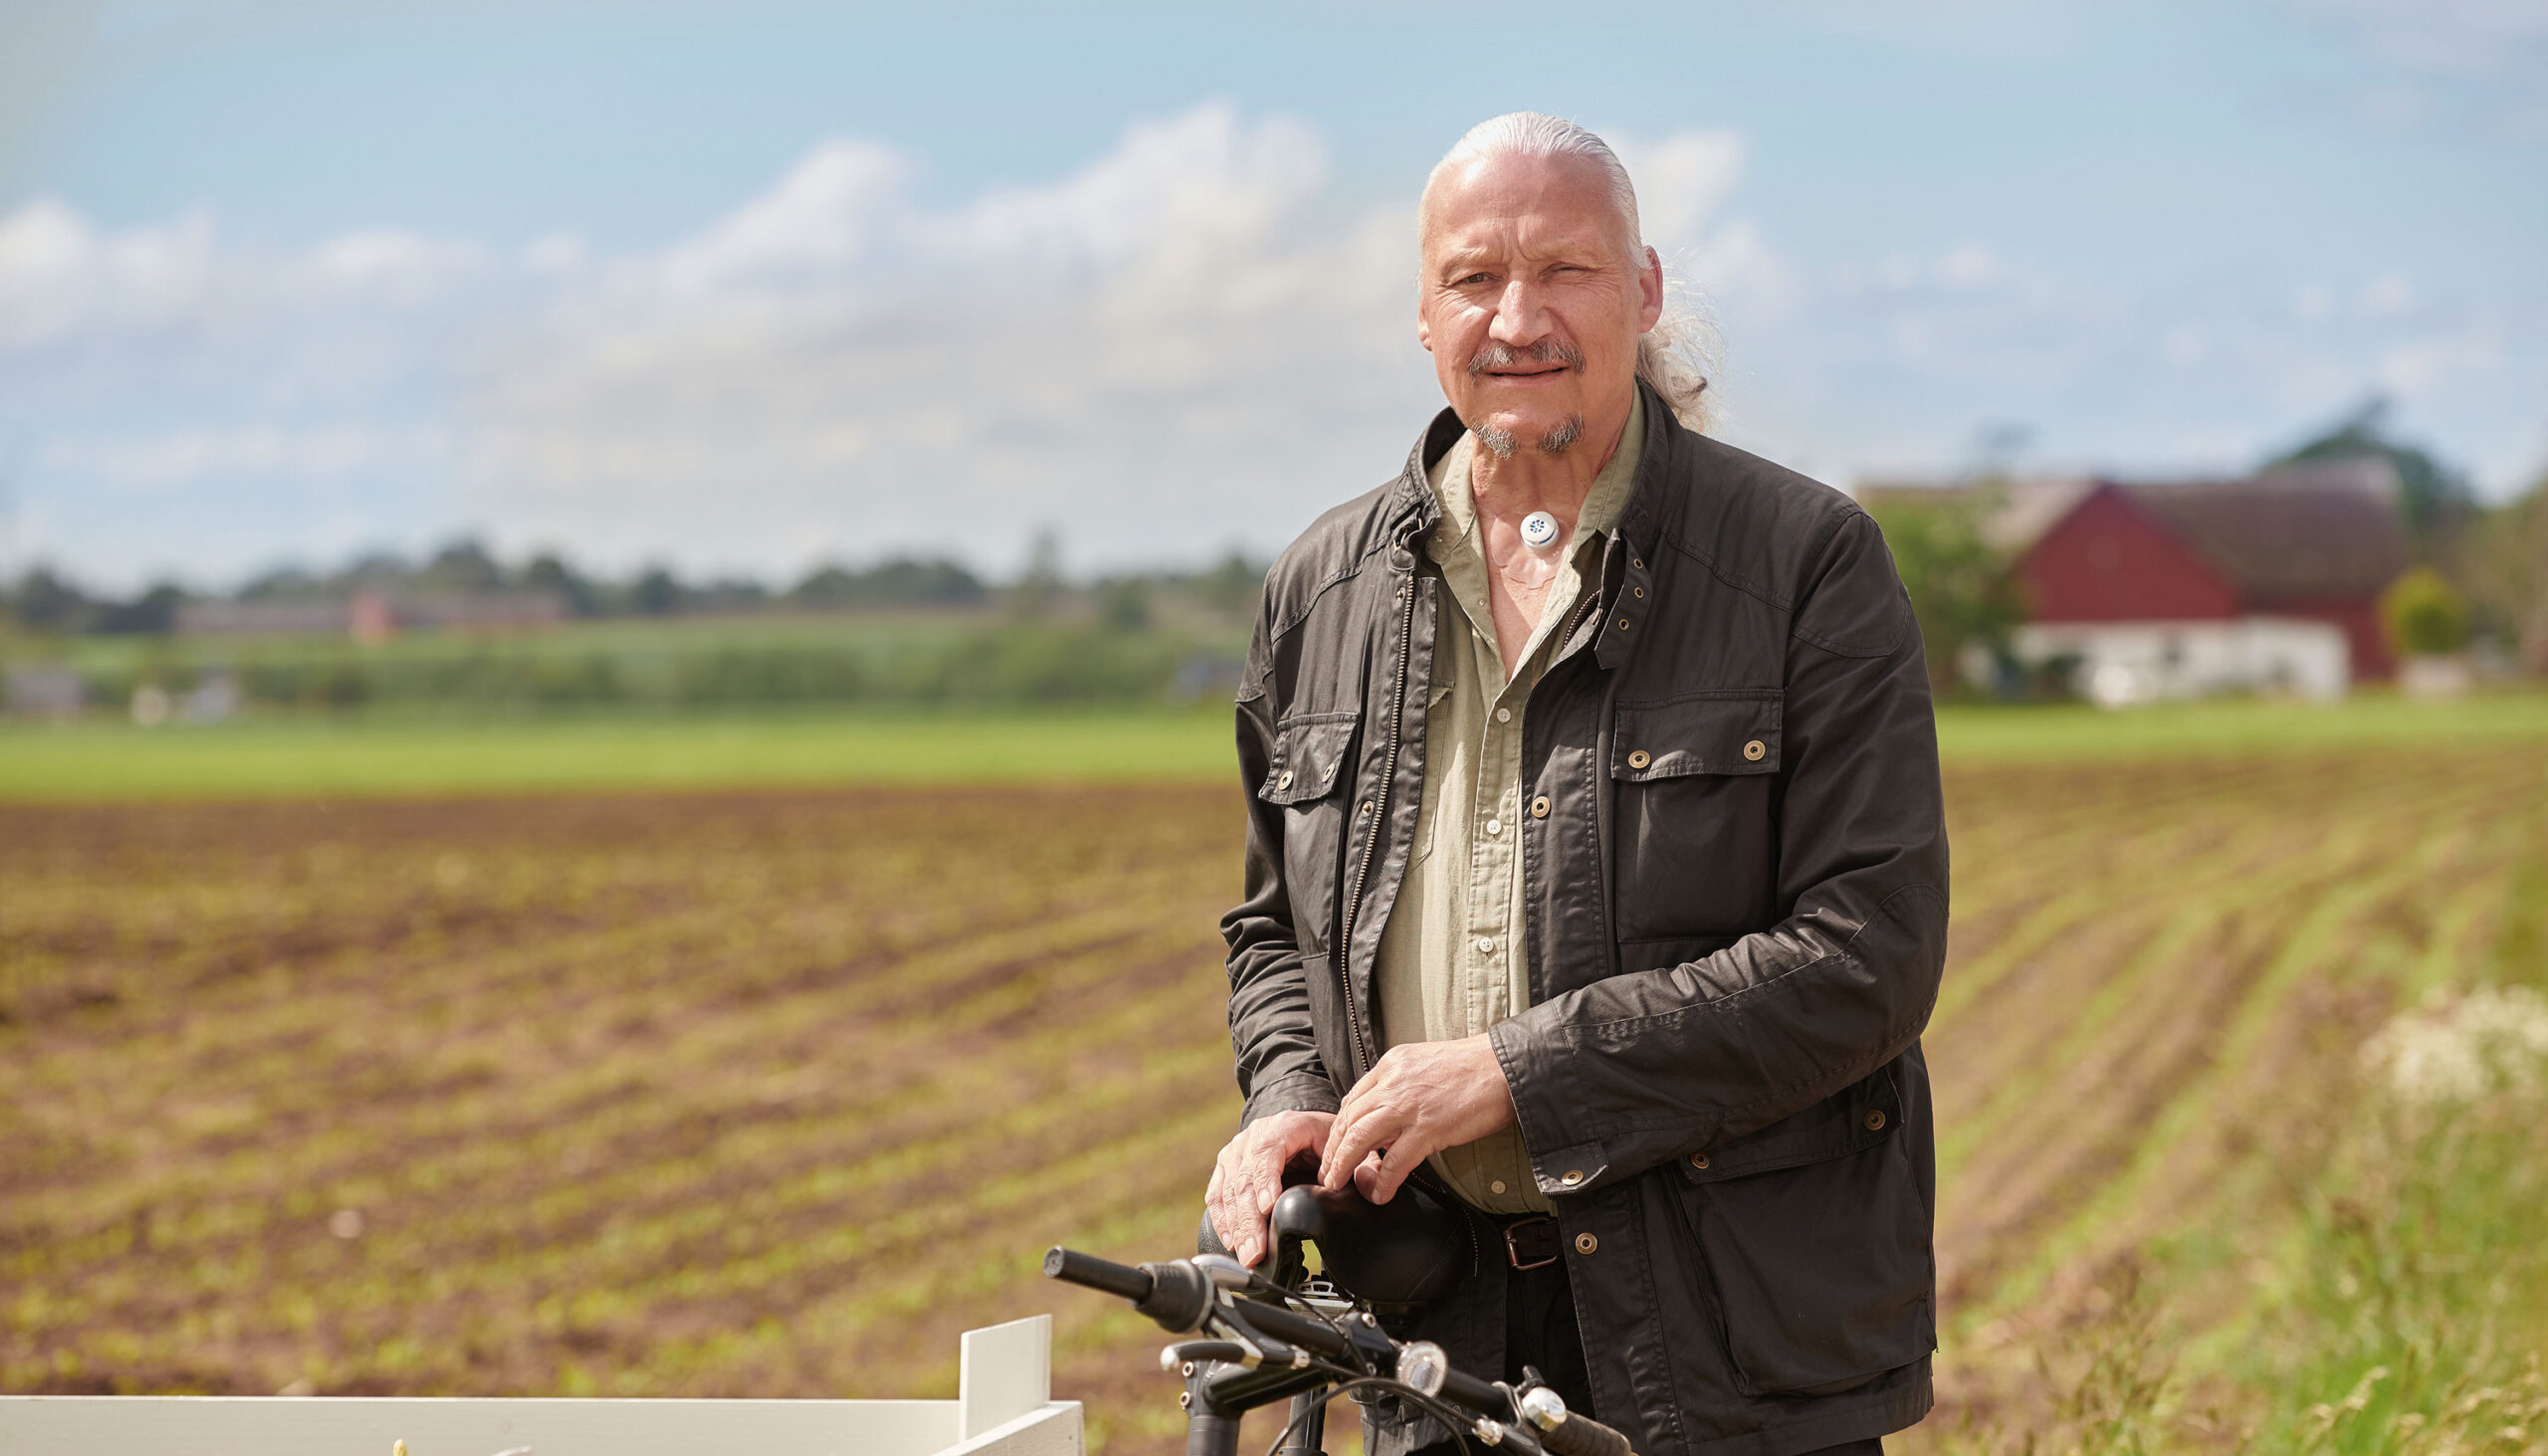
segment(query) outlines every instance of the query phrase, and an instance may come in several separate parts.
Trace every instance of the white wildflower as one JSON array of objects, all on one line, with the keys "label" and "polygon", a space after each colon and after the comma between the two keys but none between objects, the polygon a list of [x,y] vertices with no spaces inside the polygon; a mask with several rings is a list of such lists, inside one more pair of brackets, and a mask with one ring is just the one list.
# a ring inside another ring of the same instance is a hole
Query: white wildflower
[{"label": "white wildflower", "polygon": [[2398,1014],[2363,1046],[2363,1065],[2404,1102],[2419,1105],[2470,1102],[2497,1091],[2539,1087],[2548,1068],[2548,997],[2529,987],[2477,987],[2455,995],[2440,991],[2423,1006]]}]

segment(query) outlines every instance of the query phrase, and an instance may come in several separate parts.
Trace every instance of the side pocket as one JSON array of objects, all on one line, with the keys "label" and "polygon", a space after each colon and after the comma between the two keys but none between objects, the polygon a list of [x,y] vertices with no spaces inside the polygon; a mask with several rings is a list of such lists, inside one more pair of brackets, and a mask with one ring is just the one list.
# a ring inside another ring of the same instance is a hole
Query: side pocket
[{"label": "side pocket", "polygon": [[1934,1349],[1934,1284],[1930,1218],[1898,1128],[1899,1106],[1888,1075],[1881,1073],[1836,1098],[1713,1153],[1685,1158],[1681,1203],[1715,1300],[1717,1321],[1740,1389],[1752,1395],[1821,1395],[1848,1389],[1922,1357]]}]

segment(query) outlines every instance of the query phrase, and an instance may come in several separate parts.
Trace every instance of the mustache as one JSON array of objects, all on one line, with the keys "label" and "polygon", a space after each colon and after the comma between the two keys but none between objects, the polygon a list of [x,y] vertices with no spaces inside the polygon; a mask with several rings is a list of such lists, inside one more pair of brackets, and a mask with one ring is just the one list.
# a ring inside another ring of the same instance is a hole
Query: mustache
[{"label": "mustache", "polygon": [[1580,368],[1584,361],[1582,353],[1561,339],[1548,338],[1521,350],[1498,343],[1490,343],[1472,356],[1467,366],[1472,377],[1491,369],[1509,368],[1521,362],[1548,363]]}]

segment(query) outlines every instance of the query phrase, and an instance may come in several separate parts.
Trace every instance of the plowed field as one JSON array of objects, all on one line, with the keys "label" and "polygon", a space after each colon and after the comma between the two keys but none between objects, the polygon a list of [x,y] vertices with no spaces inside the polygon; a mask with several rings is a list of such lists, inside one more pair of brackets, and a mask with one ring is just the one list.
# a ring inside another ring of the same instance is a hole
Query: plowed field
[{"label": "plowed field", "polygon": [[[1215,919],[1235,889],[1238,805],[1230,789],[1116,787],[0,808],[0,1389],[272,1392],[951,1395],[958,1330],[1039,1310],[1057,1314],[1056,1379],[1110,1450],[1159,1449],[1175,1413],[1147,1326],[1033,1276],[1052,1241],[1134,1259],[1186,1247],[1203,1173],[1233,1120]],[[1949,1300],[1943,1418],[2023,1408],[2040,1342],[2111,1303],[2109,1272],[2132,1250],[2179,1330],[2230,1329],[2252,1301],[2244,1239],[2266,1238],[2349,1114],[2356,1044],[2424,988],[2541,957],[2548,904],[2548,751],[2533,741],[2120,763],[1958,767],[1949,777],[1957,869],[1952,964],[1929,1040],[1941,1119],[1940,1266]]]}]

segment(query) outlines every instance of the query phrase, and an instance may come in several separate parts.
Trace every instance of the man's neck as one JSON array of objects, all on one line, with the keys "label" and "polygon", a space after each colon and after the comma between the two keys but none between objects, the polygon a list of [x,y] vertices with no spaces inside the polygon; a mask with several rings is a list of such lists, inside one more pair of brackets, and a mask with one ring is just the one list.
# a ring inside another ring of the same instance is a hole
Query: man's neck
[{"label": "man's neck", "polygon": [[1473,452],[1470,467],[1472,500],[1480,518],[1515,523],[1535,511],[1547,511],[1570,532],[1600,472],[1616,451],[1632,408],[1632,399],[1623,399],[1589,421],[1573,447],[1553,457],[1530,445],[1520,445],[1508,456],[1480,447]]}]

